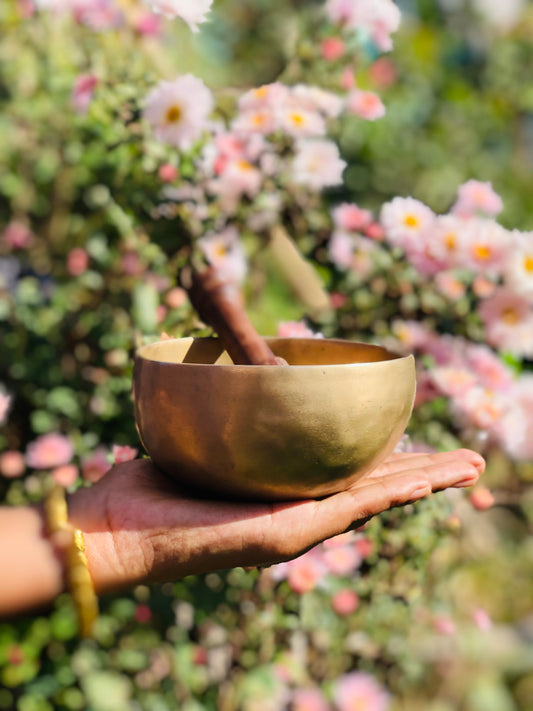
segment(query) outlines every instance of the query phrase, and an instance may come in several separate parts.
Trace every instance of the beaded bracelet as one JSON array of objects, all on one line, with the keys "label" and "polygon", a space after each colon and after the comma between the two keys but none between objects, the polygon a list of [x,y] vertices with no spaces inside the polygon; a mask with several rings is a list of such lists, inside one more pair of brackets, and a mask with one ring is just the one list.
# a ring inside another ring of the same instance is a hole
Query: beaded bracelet
[{"label": "beaded bracelet", "polygon": [[73,528],[68,522],[68,510],[64,488],[56,485],[45,498],[44,507],[48,531],[52,540],[65,537],[66,543],[62,543],[61,548],[64,552],[66,567],[66,574],[67,586],[75,607],[78,619],[80,637],[91,637],[93,625],[98,615],[98,601],[88,567],[82,530]]}]

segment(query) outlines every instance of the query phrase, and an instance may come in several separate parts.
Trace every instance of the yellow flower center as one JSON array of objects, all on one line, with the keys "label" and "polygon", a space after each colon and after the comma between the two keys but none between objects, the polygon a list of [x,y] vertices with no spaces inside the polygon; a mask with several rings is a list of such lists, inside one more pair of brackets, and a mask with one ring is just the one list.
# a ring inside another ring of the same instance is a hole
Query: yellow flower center
[{"label": "yellow flower center", "polygon": [[473,247],[473,253],[476,258],[483,261],[488,260],[492,255],[492,250],[486,245],[479,244]]},{"label": "yellow flower center", "polygon": [[265,116],[262,114],[258,113],[253,116],[252,120],[252,124],[259,127],[263,125],[265,122]]},{"label": "yellow flower center", "polygon": [[177,105],[173,105],[168,108],[166,115],[166,123],[175,123],[179,121],[181,117],[182,113],[181,108]]},{"label": "yellow flower center", "polygon": [[225,245],[221,244],[220,244],[215,247],[215,254],[217,258],[223,258],[227,255],[229,250],[227,249]]},{"label": "yellow flower center", "polygon": [[237,160],[237,165],[240,169],[244,171],[248,171],[253,169],[253,167],[248,161],[244,160],[239,160],[238,162]]},{"label": "yellow flower center", "polygon": [[529,272],[533,272],[533,256],[527,254],[524,258],[524,267],[525,271]]},{"label": "yellow flower center", "polygon": [[420,223],[420,222],[419,218],[415,215],[411,214],[407,214],[404,218],[404,224],[409,227],[418,227]]},{"label": "yellow flower center", "polygon": [[294,112],[289,115],[290,122],[291,121],[295,126],[299,127],[303,126],[305,122],[305,119],[303,115],[299,113]]},{"label": "yellow flower center", "polygon": [[452,233],[448,233],[444,238],[444,244],[448,250],[452,251],[456,249],[457,242],[456,237],[456,235]]},{"label": "yellow flower center", "polygon": [[502,311],[501,317],[504,322],[509,325],[514,325],[518,323],[520,319],[520,315],[516,310],[511,307],[508,307]]},{"label": "yellow flower center", "polygon": [[265,98],[268,92],[268,87],[266,86],[263,86],[256,88],[253,90],[253,94],[256,98],[261,99]]}]

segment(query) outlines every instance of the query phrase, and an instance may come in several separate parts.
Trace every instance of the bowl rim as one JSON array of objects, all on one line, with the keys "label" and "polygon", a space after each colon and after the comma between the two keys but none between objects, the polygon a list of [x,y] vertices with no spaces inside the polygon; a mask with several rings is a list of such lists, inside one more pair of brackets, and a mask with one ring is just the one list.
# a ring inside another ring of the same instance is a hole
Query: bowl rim
[{"label": "bowl rim", "polygon": [[[404,361],[415,360],[413,354],[400,354],[382,345],[336,338],[288,337],[265,336],[266,343],[298,340],[304,343],[317,341],[345,345],[359,345],[369,349],[382,352],[386,357],[376,360],[340,363],[297,364],[289,365],[291,370],[300,369],[345,368],[379,366],[394,361],[400,362]],[[134,353],[135,361],[142,361],[168,367],[209,368],[215,367],[226,371],[235,371],[242,368],[249,372],[258,369],[262,371],[278,371],[286,368],[279,365],[251,365],[220,363],[172,362],[146,356],[144,352],[160,344],[168,344],[188,340],[218,340],[217,336],[185,336],[181,337],[161,339],[137,347]]]}]

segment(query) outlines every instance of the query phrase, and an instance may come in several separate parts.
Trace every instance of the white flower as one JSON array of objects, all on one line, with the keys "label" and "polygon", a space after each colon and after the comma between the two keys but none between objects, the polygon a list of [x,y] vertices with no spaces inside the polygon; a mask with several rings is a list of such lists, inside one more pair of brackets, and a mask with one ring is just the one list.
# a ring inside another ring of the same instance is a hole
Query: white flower
[{"label": "white flower", "polygon": [[513,243],[508,250],[504,265],[504,274],[506,281],[510,288],[522,294],[533,296],[533,232],[521,232],[515,231],[512,233]]},{"label": "white flower", "polygon": [[390,35],[398,29],[401,17],[400,11],[392,0],[328,0],[325,7],[326,14],[332,23],[341,25],[350,30],[359,30],[368,34],[376,44],[381,51],[389,51],[392,47],[392,41]]},{"label": "white flower", "polygon": [[324,135],[326,131],[326,126],[324,120],[321,115],[317,112],[299,108],[295,106],[287,106],[279,110],[278,115],[278,121],[280,129],[292,137],[307,137]]},{"label": "white flower", "polygon": [[419,201],[411,197],[397,197],[382,207],[380,218],[381,223],[386,233],[387,240],[392,244],[407,250],[421,250],[423,245],[427,243],[429,231],[434,226],[435,216],[431,209]]},{"label": "white flower", "polygon": [[326,139],[302,139],[297,144],[292,167],[293,178],[295,182],[309,187],[318,191],[325,187],[340,184],[346,164],[340,157],[338,148],[336,144]]},{"label": "white flower", "polygon": [[165,15],[170,18],[180,17],[185,22],[193,32],[198,32],[198,25],[206,20],[206,15],[210,9],[213,0],[146,0],[154,12]]},{"label": "white flower", "polygon": [[301,108],[319,112],[329,118],[337,117],[341,112],[343,108],[343,100],[337,95],[333,93],[315,86],[310,86],[303,84],[296,84],[291,91],[291,99],[298,104]]},{"label": "white flower", "polygon": [[155,136],[162,141],[176,146],[181,149],[188,149],[207,127],[207,119],[213,108],[213,98],[210,91],[201,80],[188,73],[172,81],[162,81],[147,94],[144,116],[153,128]]},{"label": "white flower", "polygon": [[218,274],[222,280],[238,284],[242,283],[245,277],[247,270],[247,264],[245,255],[240,242],[237,230],[234,226],[229,226],[220,233],[211,232],[198,241],[198,245],[204,254],[210,265],[215,266]]}]

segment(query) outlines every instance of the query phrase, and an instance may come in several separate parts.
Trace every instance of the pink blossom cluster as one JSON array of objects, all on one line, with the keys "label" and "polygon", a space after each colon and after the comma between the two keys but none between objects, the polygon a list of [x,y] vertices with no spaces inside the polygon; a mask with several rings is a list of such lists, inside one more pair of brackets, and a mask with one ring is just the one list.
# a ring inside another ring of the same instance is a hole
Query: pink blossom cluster
[{"label": "pink blossom cluster", "polygon": [[[283,696],[284,703],[277,706],[277,708],[289,708],[293,711],[386,711],[390,708],[391,696],[382,684],[371,674],[361,671],[351,671],[342,675],[332,683],[331,690],[328,695],[319,687],[299,687],[289,691],[282,689],[280,696]],[[278,669],[278,674],[283,678],[283,670]]]},{"label": "pink blossom cluster", "polygon": [[[302,594],[309,592],[317,587],[326,584],[328,575],[341,576],[350,576],[356,572],[371,549],[368,539],[361,533],[348,532],[327,540],[295,559],[277,564],[271,568],[271,575],[275,581],[286,580],[289,586],[295,593]],[[350,602],[346,599],[337,601],[340,610],[345,610],[347,605],[353,605],[355,598],[350,594]]]},{"label": "pink blossom cluster", "polygon": [[398,321],[393,326],[393,331],[398,340],[407,350],[430,358],[432,366],[419,370],[416,405],[444,396],[449,398],[451,411],[457,424],[464,430],[480,431],[484,433],[488,442],[499,446],[514,460],[527,460],[533,458],[533,374],[525,373],[517,375],[508,367],[490,347],[450,335],[440,335],[430,328],[418,322]]},{"label": "pink blossom cluster", "polygon": [[388,51],[392,49],[392,42],[391,35],[397,31],[400,25],[401,13],[396,4],[391,0],[327,0],[325,7],[326,14],[330,22],[341,27],[346,31],[363,33],[370,37],[381,51]]},{"label": "pink blossom cluster", "polygon": [[502,209],[502,202],[489,183],[469,181],[460,187],[457,201],[448,214],[438,216],[428,207],[412,197],[398,197],[383,206],[380,217],[386,240],[390,245],[401,250],[422,278],[434,279],[435,285],[444,295],[453,300],[464,295],[470,286],[478,300],[476,310],[485,328],[487,342],[496,349],[522,357],[533,358],[533,232],[508,231],[492,218]]},{"label": "pink blossom cluster", "polygon": [[76,21],[96,31],[102,31],[114,29],[128,24],[141,35],[159,35],[160,27],[156,15],[161,15],[171,19],[178,18],[185,22],[193,32],[197,32],[201,23],[205,22],[213,0],[196,0],[192,2],[188,0],[144,0],[145,4],[149,6],[150,10],[143,11],[142,7],[132,4],[128,6],[118,0],[33,0],[35,5],[39,9],[58,14],[71,13]]},{"label": "pink blossom cluster", "polygon": [[124,24],[124,15],[118,4],[113,0],[34,0],[35,4],[38,9],[45,10],[58,14],[71,13],[76,21],[96,31],[104,31],[114,29]]},{"label": "pink blossom cluster", "polygon": [[329,259],[341,270],[355,269],[361,276],[371,269],[371,256],[375,246],[373,242],[380,241],[383,237],[383,230],[380,224],[374,220],[372,213],[368,210],[360,208],[356,203],[342,203],[332,209],[331,214],[333,229],[328,245]]}]

